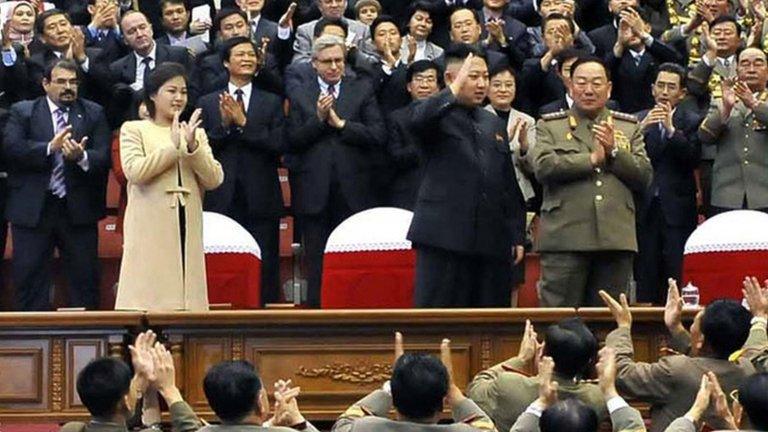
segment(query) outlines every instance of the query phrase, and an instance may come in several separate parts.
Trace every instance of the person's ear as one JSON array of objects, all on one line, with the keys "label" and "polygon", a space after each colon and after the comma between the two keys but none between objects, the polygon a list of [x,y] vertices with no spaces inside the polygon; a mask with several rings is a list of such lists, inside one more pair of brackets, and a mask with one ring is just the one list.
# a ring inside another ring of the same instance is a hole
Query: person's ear
[{"label": "person's ear", "polygon": [[95,11],[95,9],[94,5],[89,5],[87,6],[87,10],[89,14],[89,15],[93,16]]},{"label": "person's ear", "polygon": [[444,74],[444,81],[446,86],[450,85],[454,80],[455,78],[452,72],[453,71],[446,71]]}]

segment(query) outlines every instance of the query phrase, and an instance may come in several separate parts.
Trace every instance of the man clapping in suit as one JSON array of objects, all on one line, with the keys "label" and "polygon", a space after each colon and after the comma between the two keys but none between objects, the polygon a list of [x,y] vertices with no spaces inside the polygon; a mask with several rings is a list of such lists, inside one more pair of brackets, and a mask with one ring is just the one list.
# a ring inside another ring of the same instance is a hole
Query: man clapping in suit
[{"label": "man clapping in suit", "polygon": [[638,256],[635,262],[635,274],[638,283],[637,300],[641,302],[663,303],[667,278],[680,279],[684,245],[696,225],[696,188],[694,172],[699,163],[701,147],[696,133],[701,119],[698,113],[679,105],[686,94],[686,76],[684,67],[673,63],[663,63],[651,88],[656,102],[655,108],[641,112],[638,116],[642,122],[645,146],[654,171],[652,183],[642,194],[637,217],[638,247]]},{"label": "man clapping in suit", "polygon": [[371,167],[374,153],[381,148],[386,138],[386,130],[370,84],[367,80],[352,80],[344,77],[346,52],[344,40],[335,36],[321,36],[314,41],[312,64],[316,77],[298,87],[297,91],[289,92],[290,106],[288,132],[290,177],[293,209],[298,218],[305,248],[308,268],[308,305],[316,308],[320,303],[320,286],[324,248],[331,231],[347,217],[372,206]]},{"label": "man clapping in suit", "polygon": [[222,48],[223,63],[229,74],[229,81],[224,92],[213,92],[201,98],[197,104],[202,110],[203,125],[210,139],[215,158],[221,163],[225,173],[224,183],[217,189],[206,194],[204,206],[206,210],[225,214],[233,218],[251,233],[258,243],[262,253],[262,303],[272,303],[278,301],[279,273],[279,219],[284,209],[277,171],[280,155],[283,151],[283,133],[284,117],[281,97],[255,87],[253,81],[257,66],[257,47],[248,37],[235,37],[226,41]]},{"label": "man clapping in suit", "polygon": [[110,132],[102,108],[93,102],[78,98],[78,64],[65,58],[53,63],[46,69],[42,82],[46,95],[33,100],[19,102],[11,107],[11,114],[4,133],[4,149],[9,165],[10,196],[7,206],[7,217],[11,223],[14,246],[13,271],[17,310],[45,310],[49,308],[49,292],[52,282],[50,271],[53,248],[57,247],[64,261],[69,283],[69,305],[93,309],[98,307],[98,291],[97,222],[105,215],[105,196],[107,176],[110,165]]}]

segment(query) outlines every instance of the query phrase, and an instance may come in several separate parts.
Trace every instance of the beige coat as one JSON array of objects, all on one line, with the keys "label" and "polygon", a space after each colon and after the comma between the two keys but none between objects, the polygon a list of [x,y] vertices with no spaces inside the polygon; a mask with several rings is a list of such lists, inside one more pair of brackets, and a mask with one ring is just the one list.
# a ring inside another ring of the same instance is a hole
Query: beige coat
[{"label": "beige coat", "polygon": [[[202,129],[197,129],[198,148],[192,153],[188,153],[184,141],[178,150],[171,141],[170,128],[158,126],[149,121],[125,122],[121,129],[120,144],[121,163],[128,182],[128,198],[124,226],[124,247],[115,309],[168,311],[177,310],[208,310],[205,265],[202,238],[202,203],[204,191],[216,188],[222,183],[224,174],[221,166],[214,158],[205,133]],[[179,206],[183,206],[186,222],[186,233],[183,263],[180,236]]]}]

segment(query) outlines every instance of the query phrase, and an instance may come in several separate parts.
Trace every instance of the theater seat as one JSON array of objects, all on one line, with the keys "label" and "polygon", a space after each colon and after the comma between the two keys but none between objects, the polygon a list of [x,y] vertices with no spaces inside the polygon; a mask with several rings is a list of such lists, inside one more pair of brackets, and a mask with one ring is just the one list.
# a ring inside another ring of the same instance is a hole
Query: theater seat
[{"label": "theater seat", "polygon": [[353,308],[357,309],[380,308],[411,308],[413,303],[413,287],[415,263],[415,252],[406,236],[413,215],[411,211],[395,208],[384,207],[367,210],[353,215],[337,227],[330,236],[325,249],[321,295],[321,307],[328,309]]}]

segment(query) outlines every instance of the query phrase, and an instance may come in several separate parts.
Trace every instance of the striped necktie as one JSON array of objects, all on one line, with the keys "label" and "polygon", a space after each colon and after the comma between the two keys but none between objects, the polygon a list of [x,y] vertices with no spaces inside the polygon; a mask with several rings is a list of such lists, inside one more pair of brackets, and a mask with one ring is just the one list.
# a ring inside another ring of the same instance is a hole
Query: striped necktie
[{"label": "striped necktie", "polygon": [[[59,198],[63,198],[66,194],[66,190],[64,172],[64,161],[62,152],[59,150],[53,154],[54,159],[52,172],[49,184],[49,187],[53,195]],[[67,110],[63,108],[58,108],[54,113],[56,123],[54,133],[56,134],[68,126],[67,118]]]}]

